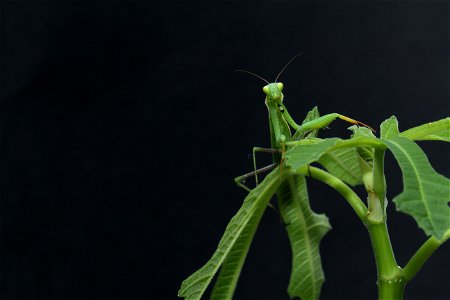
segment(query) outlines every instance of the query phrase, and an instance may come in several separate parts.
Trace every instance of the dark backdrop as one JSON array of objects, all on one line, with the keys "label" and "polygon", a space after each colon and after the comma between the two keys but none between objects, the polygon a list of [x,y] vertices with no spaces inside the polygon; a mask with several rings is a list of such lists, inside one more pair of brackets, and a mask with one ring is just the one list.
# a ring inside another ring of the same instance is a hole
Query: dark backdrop
[{"label": "dark backdrop", "polygon": [[[339,112],[375,126],[395,113],[403,129],[445,117],[449,111],[449,2],[216,2],[133,2],[100,1],[93,4],[82,1],[54,2],[2,1],[1,6],[1,299],[90,299],[175,299],[181,281],[207,261],[213,252],[227,223],[240,206],[245,195],[233,182],[233,177],[251,170],[251,147],[269,145],[268,122],[261,82],[245,74],[233,73],[234,69],[245,68],[272,80],[284,64],[299,51],[304,54],[286,70],[280,79],[285,85],[285,103],[296,120],[300,120],[316,104],[322,113]],[[327,213],[334,229],[324,238],[321,249],[326,277],[322,299],[374,299],[376,294],[376,275],[374,261],[366,231],[345,201],[329,188],[316,182],[310,182],[311,201],[315,211]],[[236,299],[285,299],[290,267],[290,251],[283,227],[276,214],[268,210],[257,233],[237,289]],[[449,299],[449,243],[438,250],[406,290],[406,299]],[[426,238],[410,217],[396,212],[393,205],[388,206],[390,231],[399,264],[403,265]],[[443,143],[420,143],[429,154],[431,162],[439,172],[449,176],[449,149]],[[392,156],[387,156],[387,174],[390,200],[402,190],[401,176]],[[338,121],[324,135],[348,136],[348,124]]]}]

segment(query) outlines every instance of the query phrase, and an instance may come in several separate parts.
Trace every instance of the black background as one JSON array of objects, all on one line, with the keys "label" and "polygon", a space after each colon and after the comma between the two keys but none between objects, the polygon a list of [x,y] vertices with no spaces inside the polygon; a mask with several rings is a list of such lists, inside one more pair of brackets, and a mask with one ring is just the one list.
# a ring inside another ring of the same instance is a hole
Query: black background
[{"label": "black background", "polygon": [[[323,113],[337,112],[356,118],[376,127],[393,113],[398,117],[401,130],[445,117],[449,110],[449,2],[168,2],[30,2],[1,2],[1,298],[82,299],[175,299],[181,281],[207,261],[213,252],[228,221],[241,205],[245,192],[234,185],[233,177],[251,170],[250,154],[252,146],[269,146],[268,123],[261,82],[245,74],[233,73],[234,69],[245,68],[272,80],[284,64],[299,51],[304,54],[279,77],[285,85],[285,103],[295,120],[299,120],[316,104]],[[314,209],[329,216],[333,229],[323,240],[321,250],[326,278],[322,299],[374,299],[376,295],[376,271],[366,230],[343,199],[327,186],[310,181],[310,195]],[[258,231],[238,285],[236,299],[285,299],[290,267],[289,244],[276,214],[268,209]],[[435,253],[407,288],[406,299],[449,299],[449,243]],[[413,219],[396,211],[392,203],[388,208],[390,231],[398,262],[402,266],[426,238]],[[441,143],[420,143],[429,154],[431,163],[441,174],[449,175],[449,148]],[[386,168],[390,200],[402,190],[400,170],[389,153]],[[348,136],[347,124],[336,120],[323,135]],[[259,160],[261,167],[267,161],[262,156]]]}]

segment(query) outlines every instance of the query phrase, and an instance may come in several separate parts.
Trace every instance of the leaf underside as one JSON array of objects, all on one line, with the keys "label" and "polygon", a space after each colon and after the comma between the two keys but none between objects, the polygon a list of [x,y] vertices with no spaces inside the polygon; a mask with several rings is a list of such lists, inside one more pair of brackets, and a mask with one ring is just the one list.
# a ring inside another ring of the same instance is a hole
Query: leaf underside
[{"label": "leaf underside", "polygon": [[[320,114],[318,109],[316,105],[315,107],[308,112],[305,118],[302,123],[303,124],[316,119],[320,117]],[[316,129],[309,132],[306,137],[317,137],[318,135],[319,129]]]},{"label": "leaf underside", "polygon": [[257,209],[240,235],[222,264],[218,277],[212,291],[210,299],[215,300],[232,299],[235,291],[238,279],[257,228],[267,206],[262,206],[257,208]]},{"label": "leaf underside", "polygon": [[450,180],[436,172],[430,164],[426,156],[417,144],[404,137],[398,136],[385,141],[397,160],[402,171],[404,190],[392,200],[396,203],[396,209],[410,215],[417,221],[419,227],[423,229],[427,235],[434,235],[438,240],[442,238],[445,232],[449,229],[450,211],[448,204],[450,200]]},{"label": "leaf underside", "polygon": [[407,138],[411,140],[433,140],[450,142],[450,119],[449,117],[433,122],[428,123],[412,128],[400,133],[400,136]]},{"label": "leaf underside", "polygon": [[362,183],[361,175],[361,171],[359,166],[358,159],[355,148],[341,148],[333,150],[327,152],[319,159],[319,163],[325,167],[327,171],[349,184],[353,186],[358,185]]},{"label": "leaf underside", "polygon": [[266,207],[272,196],[276,191],[281,181],[279,168],[275,168],[271,173],[269,173],[261,183],[247,195],[241,208],[228,224],[216,250],[208,262],[185,280],[184,280],[178,293],[178,297],[183,297],[188,300],[195,300],[200,299],[217,271],[236,243],[255,213],[261,212],[262,209]]},{"label": "leaf underside", "polygon": [[325,280],[323,272],[319,250],[319,244],[324,235],[329,231],[331,227],[326,216],[314,213],[310,207],[307,190],[306,181],[304,177],[300,175],[295,175],[288,178],[283,182],[278,190],[277,195],[280,212],[285,223],[291,246],[292,254],[292,267],[288,290],[289,298],[299,297],[303,300],[311,300],[319,298],[322,285]]},{"label": "leaf underside", "polygon": [[382,122],[380,126],[380,138],[383,139],[388,139],[392,137],[397,136],[399,133],[398,122],[396,117],[395,116],[391,116],[390,118]]},{"label": "leaf underside", "polygon": [[[318,160],[330,173],[352,185],[361,184],[361,174],[355,147],[360,151],[366,149],[369,163],[373,153],[373,148],[382,149],[389,148],[399,163],[403,176],[404,191],[392,199],[398,210],[412,216],[427,235],[432,235],[440,240],[450,229],[450,209],[448,205],[450,198],[450,180],[439,174],[433,169],[423,151],[411,140],[431,140],[450,141],[450,117],[418,126],[399,133],[397,120],[394,116],[381,124],[381,139],[376,138],[368,129],[351,126],[354,133],[352,138],[348,140],[333,138],[323,140],[313,138],[318,135],[316,130],[298,134],[302,141],[292,141],[297,144],[286,150],[282,177],[279,168],[274,169],[245,199],[241,208],[229,223],[215,252],[207,263],[183,282],[178,295],[188,300],[199,300],[221,266],[221,270],[211,295],[211,299],[232,299],[238,279],[257,227],[268,203],[276,191],[280,212],[285,223],[292,249],[292,268],[288,291],[290,298],[299,297],[303,300],[318,299],[324,279],[319,250],[320,241],[331,227],[326,216],[317,214],[312,211],[309,202],[305,178],[291,172]],[[312,108],[305,121],[319,117],[317,108]]]},{"label": "leaf underside", "polygon": [[285,158],[285,166],[291,167],[295,170],[316,161],[333,146],[340,140],[336,138],[329,138],[331,139],[326,139],[314,144],[301,144],[293,147],[286,151],[284,158]]}]

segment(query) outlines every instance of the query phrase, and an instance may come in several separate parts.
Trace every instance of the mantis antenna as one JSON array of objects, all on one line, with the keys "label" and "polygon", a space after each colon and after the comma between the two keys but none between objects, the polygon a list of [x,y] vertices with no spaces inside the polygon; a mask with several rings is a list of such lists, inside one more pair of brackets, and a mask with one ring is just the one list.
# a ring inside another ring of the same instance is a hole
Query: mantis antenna
[{"label": "mantis antenna", "polygon": [[264,81],[268,84],[269,84],[268,80],[267,80],[264,78],[256,74],[246,70],[242,70],[241,69],[233,71],[236,72],[242,72],[250,74]]},{"label": "mantis antenna", "polygon": [[301,53],[299,53],[295,55],[282,69],[277,76],[275,80],[275,84],[276,83],[279,77],[289,64],[293,61],[299,56],[303,54]]}]

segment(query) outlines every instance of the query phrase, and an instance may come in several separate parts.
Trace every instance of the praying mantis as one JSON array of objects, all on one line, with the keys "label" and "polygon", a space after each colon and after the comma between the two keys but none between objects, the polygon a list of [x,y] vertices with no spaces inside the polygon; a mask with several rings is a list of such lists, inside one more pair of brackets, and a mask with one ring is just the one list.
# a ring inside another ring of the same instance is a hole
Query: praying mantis
[{"label": "praying mantis", "polygon": [[[254,171],[235,178],[235,182],[249,192],[241,208],[228,225],[216,251],[208,262],[183,282],[178,295],[190,300],[199,300],[205,291],[208,285],[220,267],[221,269],[211,294],[211,299],[232,299],[238,278],[257,227],[267,206],[273,208],[279,215],[285,226],[292,249],[292,269],[288,289],[288,293],[291,298],[300,298],[304,300],[315,300],[319,298],[321,287],[325,279],[322,270],[319,248],[320,241],[331,227],[326,216],[322,214],[316,214],[310,207],[308,196],[305,176],[291,168],[283,167],[284,161],[288,162],[287,151],[305,140],[315,138],[318,130],[325,127],[338,118],[356,125],[368,126],[358,121],[337,113],[328,114],[320,117],[316,108],[311,111],[301,125],[294,121],[283,103],[283,83],[277,81],[284,69],[300,54],[296,54],[281,70],[273,83],[254,73],[244,70],[237,71],[248,73],[264,81],[263,91],[266,96],[265,101],[268,110],[271,144],[271,148],[253,147],[253,165]],[[258,151],[273,154],[273,164],[257,170],[255,155]],[[275,169],[258,186],[257,174]],[[257,186],[252,190],[244,184],[245,180],[254,176]],[[277,197],[278,210],[270,203],[270,199],[275,193]],[[291,150],[295,151],[302,151],[306,148],[299,147]]]},{"label": "praying mantis", "polygon": [[[325,279],[322,269],[318,248],[321,239],[331,228],[327,216],[314,213],[309,203],[305,176],[294,173],[282,177],[285,178],[276,191],[278,209],[268,201],[267,205],[277,213],[285,226],[292,249],[292,268],[288,290],[290,298],[299,297],[303,299],[319,299],[321,287]],[[283,103],[283,83],[277,81],[283,70],[301,54],[297,54],[284,66],[272,84],[257,74],[244,70],[237,71],[248,73],[261,79],[266,83],[262,90],[266,96],[265,101],[269,115],[269,123],[271,143],[271,148],[253,147],[253,165],[254,171],[235,178],[235,182],[241,187],[250,192],[251,190],[244,183],[247,178],[255,176],[256,185],[258,185],[258,174],[272,169],[279,165],[280,177],[283,170],[284,154],[288,148],[297,145],[303,138],[316,138],[318,130],[325,127],[335,120],[340,119],[355,125],[367,127],[373,131],[371,127],[361,122],[338,113],[332,113],[320,117],[316,108],[311,111],[301,125],[294,121]],[[255,156],[257,152],[271,153],[273,157],[273,163],[260,169],[256,169],[256,160]],[[217,290],[213,289],[213,298],[220,294]],[[290,131],[292,127],[294,134]]]},{"label": "praying mantis", "polygon": [[[255,176],[256,185],[258,185],[258,174],[270,170],[281,163],[280,171],[281,173],[284,153],[286,152],[287,147],[294,146],[296,142],[308,135],[316,135],[314,131],[324,128],[338,118],[352,124],[366,127],[374,131],[371,127],[361,122],[338,113],[331,113],[306,122],[300,125],[295,122],[291,116],[283,103],[284,96],[282,92],[284,86],[283,83],[277,81],[279,77],[289,64],[302,54],[300,53],[292,58],[282,69],[272,83],[257,74],[244,70],[235,70],[238,72],[244,72],[252,75],[262,80],[267,83],[262,90],[266,96],[265,100],[265,104],[268,110],[269,116],[269,122],[271,142],[271,148],[253,147],[253,165],[254,171],[235,178],[235,182],[241,187],[250,192],[250,189],[242,183],[248,178]],[[256,152],[260,152],[273,154],[273,164],[260,169],[256,168]],[[291,133],[291,128],[295,130],[294,134]]]},{"label": "praying mantis", "polygon": [[[397,119],[393,116],[380,125],[380,139],[370,133],[368,125],[338,113],[332,113],[320,117],[317,108],[312,109],[301,124],[295,122],[283,103],[283,84],[277,81],[281,72],[299,55],[295,55],[283,68],[272,83],[250,71],[238,70],[259,78],[266,83],[263,90],[268,111],[271,148],[253,147],[253,171],[235,179],[236,183],[248,191],[241,207],[228,224],[216,250],[208,261],[199,269],[182,282],[178,295],[188,300],[200,300],[217,273],[217,278],[211,292],[211,300],[233,299],[237,283],[256,231],[267,207],[272,207],[278,213],[287,233],[291,248],[292,267],[287,291],[291,299],[318,300],[325,280],[320,253],[320,243],[331,227],[326,215],[315,213],[311,207],[307,190],[306,177],[319,180],[336,190],[345,198],[368,229],[377,264],[379,299],[402,299],[405,285],[417,272],[432,253],[448,238],[449,228],[444,221],[448,215],[447,199],[443,196],[448,190],[448,179],[436,173],[414,140],[449,140],[450,123],[448,118],[399,132]],[[414,217],[420,226],[430,237],[411,259],[403,269],[397,265],[390,242],[385,221],[385,198],[384,155],[386,148],[392,151],[403,172],[404,191],[393,199],[398,209]],[[353,136],[347,140],[336,138],[317,139],[317,132],[338,118],[352,124]],[[257,170],[255,155],[258,151],[273,154],[273,164]],[[364,184],[368,195],[368,207],[344,181],[351,185]],[[252,190],[244,184],[246,179],[255,176],[256,186]],[[257,174],[272,170],[259,185]],[[352,176],[333,175],[346,167]],[[270,202],[273,195],[277,196],[277,210]],[[320,167],[311,167],[310,163],[318,163]],[[416,192],[419,184],[422,192]],[[353,167],[359,168],[358,175]],[[356,128],[361,125],[368,128]],[[427,209],[427,215],[422,214]]]}]

